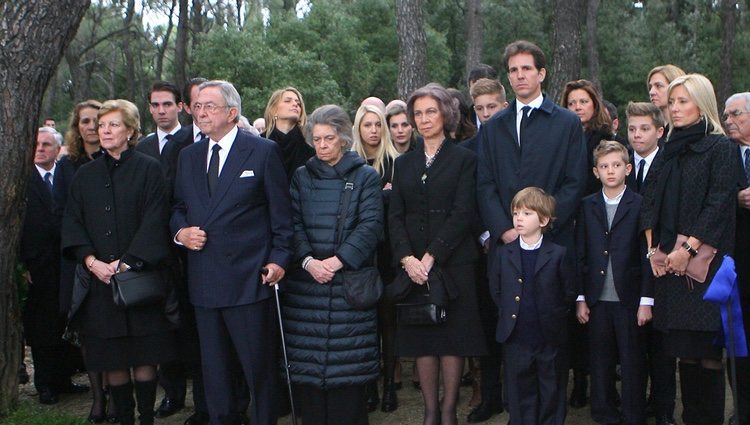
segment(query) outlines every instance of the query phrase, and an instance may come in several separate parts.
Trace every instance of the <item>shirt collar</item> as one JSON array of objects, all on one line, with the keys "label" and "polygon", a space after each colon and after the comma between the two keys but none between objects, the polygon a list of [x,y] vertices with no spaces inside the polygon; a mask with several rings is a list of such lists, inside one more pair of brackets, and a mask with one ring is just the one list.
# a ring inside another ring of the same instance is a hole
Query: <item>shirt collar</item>
[{"label": "shirt collar", "polygon": [[538,241],[532,244],[528,244],[524,242],[523,237],[519,236],[519,240],[521,249],[526,250],[535,250],[540,248],[542,244],[543,239],[543,235],[541,235]]},{"label": "shirt collar", "polygon": [[169,132],[165,132],[158,128],[157,129],[157,136],[159,141],[162,141],[168,135],[173,135],[178,132],[181,128],[180,124],[178,123],[176,127],[170,131]]},{"label": "shirt collar", "polygon": [[634,157],[634,166],[637,166],[641,159],[644,159],[646,162],[646,164],[650,165],[655,157],[659,150],[659,149],[658,145],[655,150],[650,154],[645,157],[641,157],[638,153],[634,151],[633,153]]},{"label": "shirt collar", "polygon": [[236,137],[238,133],[238,127],[235,125],[227,134],[218,141],[210,140],[209,147],[209,151],[213,146],[215,141],[221,147],[224,152],[229,152]]},{"label": "shirt collar", "polygon": [[42,178],[43,179],[45,178],[44,177],[48,172],[52,174],[52,178],[54,178],[56,169],[56,164],[55,162],[50,170],[46,170],[42,168],[35,164],[34,165]]},{"label": "shirt collar", "polygon": [[536,109],[540,108],[542,104],[544,99],[543,94],[540,94],[539,96],[527,104],[523,104],[523,103],[517,100],[516,103],[516,112],[519,114],[523,107],[528,106],[532,108],[532,109]]},{"label": "shirt collar", "polygon": [[602,190],[602,195],[605,203],[609,205],[618,205],[620,202],[627,188],[625,187],[618,195],[613,198],[609,198],[605,193],[603,188]]},{"label": "shirt collar", "polygon": [[201,130],[197,125],[193,124],[193,140],[196,141],[200,141],[200,139],[198,139],[198,134],[201,133]]}]

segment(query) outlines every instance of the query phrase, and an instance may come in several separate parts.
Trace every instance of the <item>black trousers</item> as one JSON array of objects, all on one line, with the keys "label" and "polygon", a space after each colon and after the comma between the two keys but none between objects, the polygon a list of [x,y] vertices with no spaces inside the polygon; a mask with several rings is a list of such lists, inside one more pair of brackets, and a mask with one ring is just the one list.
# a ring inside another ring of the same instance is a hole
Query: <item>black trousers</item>
[{"label": "black trousers", "polygon": [[506,341],[503,345],[503,356],[506,393],[505,397],[510,417],[510,422],[514,425],[564,425],[567,410],[566,395],[568,376],[568,361],[565,347],[545,345],[540,347],[534,347]]},{"label": "black trousers", "polygon": [[207,308],[195,307],[196,317],[200,339],[202,366],[207,405],[212,425],[234,425],[239,423],[238,412],[242,409],[235,389],[234,378],[237,372],[232,356],[236,355],[248,385],[253,404],[251,423],[259,425],[276,424],[275,398],[277,382],[275,331],[277,325],[273,317],[272,303],[268,299],[253,304],[221,308]]},{"label": "black trousers", "polygon": [[650,396],[653,400],[657,417],[665,415],[670,418],[674,415],[676,392],[676,374],[677,370],[676,359],[666,355],[664,343],[664,333],[657,330],[649,323],[646,330],[647,338],[646,348],[648,369],[651,380],[651,394]]},{"label": "black trousers", "polygon": [[[598,301],[591,309],[589,324],[590,366],[591,376],[591,417],[597,424],[610,424],[641,425],[645,424],[646,381],[645,352],[643,346],[644,330],[637,325],[636,311],[626,308],[619,302]],[[622,421],[616,403],[615,375],[618,357],[622,368]]]},{"label": "black trousers", "polygon": [[37,390],[44,388],[49,388],[56,392],[70,383],[70,378],[74,372],[71,359],[74,348],[68,344],[64,342],[54,345],[31,346],[31,350],[34,367],[34,384]]},{"label": "black trousers", "polygon": [[303,415],[302,420],[302,425],[368,425],[368,416],[365,389],[365,385],[345,387],[327,390],[308,385],[299,385],[299,390]]}]

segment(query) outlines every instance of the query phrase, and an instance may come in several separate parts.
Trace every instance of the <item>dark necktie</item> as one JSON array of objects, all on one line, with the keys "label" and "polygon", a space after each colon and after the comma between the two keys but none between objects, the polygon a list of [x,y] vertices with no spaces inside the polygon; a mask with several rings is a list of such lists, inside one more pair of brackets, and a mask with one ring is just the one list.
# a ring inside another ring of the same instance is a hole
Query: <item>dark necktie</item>
[{"label": "dark necktie", "polygon": [[[53,189],[52,178],[52,174],[51,172],[47,172],[44,177],[44,181],[47,188],[50,193],[52,193]],[[746,158],[746,162],[747,164],[747,160]]]},{"label": "dark necktie", "polygon": [[171,142],[171,140],[173,136],[172,134],[168,134],[164,137],[165,141],[163,147],[161,148],[160,155],[163,155],[166,149],[167,149]]},{"label": "dark necktie", "polygon": [[209,164],[208,169],[208,173],[207,175],[208,179],[209,195],[211,196],[218,182],[219,174],[219,150],[222,148],[216,143],[212,148],[212,153]]},{"label": "dark necktie", "polygon": [[744,166],[747,182],[749,185],[750,183],[750,148],[744,150]]},{"label": "dark necktie", "polygon": [[636,183],[637,191],[640,193],[642,185],[643,185],[644,177],[644,170],[646,163],[645,159],[641,159],[638,164],[638,168],[636,178]]},{"label": "dark necktie", "polygon": [[528,106],[524,106],[521,110],[522,115],[520,124],[519,133],[519,145],[522,145],[523,138],[525,134],[525,128],[528,123],[530,118],[529,113],[532,107]]}]

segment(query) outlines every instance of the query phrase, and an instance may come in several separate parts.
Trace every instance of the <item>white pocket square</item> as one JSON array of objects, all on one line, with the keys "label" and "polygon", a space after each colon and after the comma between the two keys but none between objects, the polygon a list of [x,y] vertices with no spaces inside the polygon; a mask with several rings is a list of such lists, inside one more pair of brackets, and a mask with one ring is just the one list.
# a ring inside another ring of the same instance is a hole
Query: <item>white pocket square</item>
[{"label": "white pocket square", "polygon": [[240,178],[243,178],[254,177],[254,171],[252,170],[246,170],[241,173]]}]

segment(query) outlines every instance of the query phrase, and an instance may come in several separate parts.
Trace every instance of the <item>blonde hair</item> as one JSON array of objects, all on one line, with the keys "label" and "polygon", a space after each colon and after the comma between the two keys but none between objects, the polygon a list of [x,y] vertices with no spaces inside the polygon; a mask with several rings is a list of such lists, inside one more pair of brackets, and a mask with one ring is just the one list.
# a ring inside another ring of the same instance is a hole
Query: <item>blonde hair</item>
[{"label": "blonde hair", "polygon": [[120,112],[123,118],[123,122],[127,128],[133,130],[133,134],[128,140],[128,146],[133,146],[138,142],[140,135],[140,118],[137,106],[128,100],[120,99],[108,100],[103,103],[97,115],[97,120],[108,113],[115,112]]},{"label": "blonde hair", "polygon": [[300,103],[300,117],[296,125],[301,129],[303,129],[307,123],[307,116],[304,102],[301,93],[294,87],[289,86],[282,89],[277,90],[273,92],[268,101],[264,114],[266,125],[265,135],[269,137],[273,130],[276,126],[276,122],[275,118],[278,105],[280,103],[285,92],[292,92],[296,94]]},{"label": "blonde hair", "polygon": [[[359,128],[364,117],[367,113],[372,113],[376,115],[381,124],[381,136],[372,165],[382,178],[385,176],[385,166],[388,157],[393,160],[400,155],[393,145],[390,137],[390,133],[386,119],[383,113],[378,107],[370,105],[361,105],[357,111],[352,129],[353,133],[353,150],[367,161],[367,155],[364,148]],[[390,172],[393,173],[393,167]]]},{"label": "blonde hair", "polygon": [[593,163],[595,167],[596,167],[600,158],[611,153],[619,153],[625,165],[626,164],[630,163],[629,153],[626,147],[622,144],[616,141],[607,140],[603,140],[594,148],[593,155]]},{"label": "blonde hair", "polygon": [[[718,108],[715,94],[713,86],[709,79],[700,74],[688,74],[677,78],[671,82],[668,88],[668,96],[671,96],[673,89],[679,86],[683,86],[687,91],[689,96],[699,109],[702,118],[713,127],[709,133],[716,134],[725,135],[718,113]],[[670,135],[674,128],[672,121],[671,114],[669,114],[670,128]]]},{"label": "blonde hair", "polygon": [[541,229],[543,233],[547,231],[555,217],[556,200],[542,189],[537,187],[527,187],[517,193],[512,200],[511,205],[511,213],[515,210],[521,208],[525,208],[536,212],[540,220],[549,219],[549,223]]},{"label": "blonde hair", "polygon": [[673,81],[678,77],[686,75],[686,72],[680,68],[671,64],[663,65],[655,67],[650,71],[647,77],[646,83],[647,87],[653,75],[658,73],[663,75],[669,84]]}]

